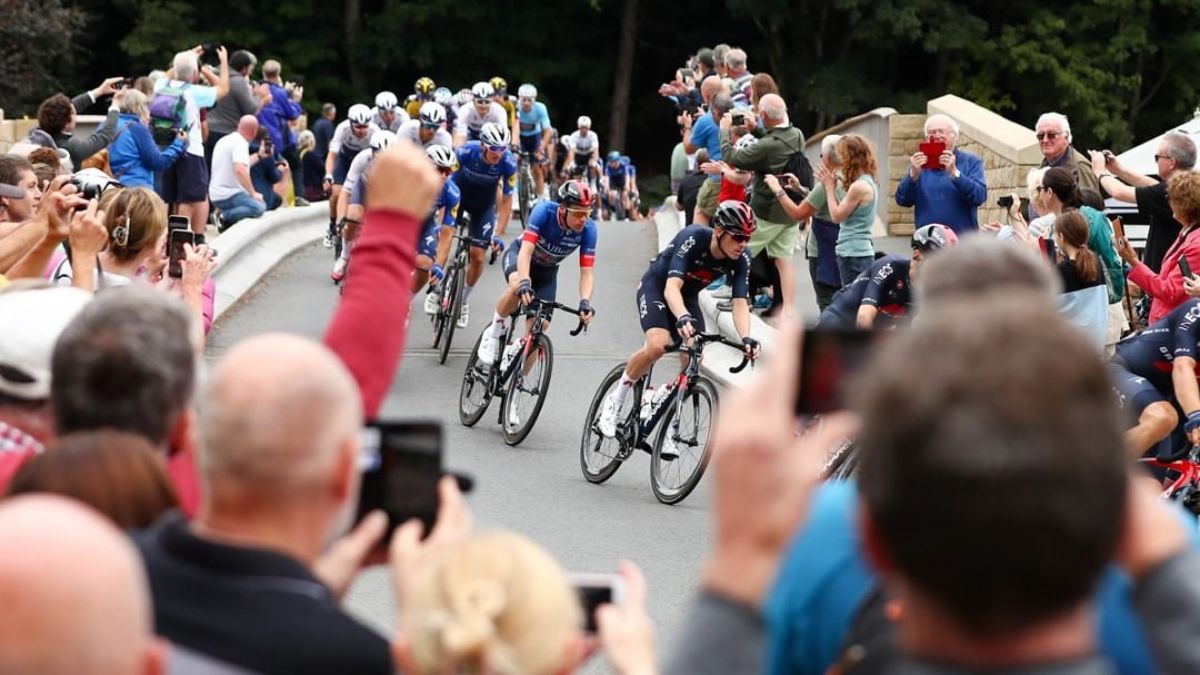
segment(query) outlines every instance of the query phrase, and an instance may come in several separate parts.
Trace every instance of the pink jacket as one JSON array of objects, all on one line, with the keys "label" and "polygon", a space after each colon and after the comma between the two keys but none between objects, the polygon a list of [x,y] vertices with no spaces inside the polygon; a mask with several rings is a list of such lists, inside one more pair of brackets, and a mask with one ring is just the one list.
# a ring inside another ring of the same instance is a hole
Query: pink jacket
[{"label": "pink jacket", "polygon": [[1152,325],[1189,298],[1183,288],[1184,278],[1178,262],[1179,255],[1185,256],[1193,272],[1200,275],[1200,227],[1194,226],[1182,231],[1163,259],[1160,270],[1157,276],[1145,263],[1139,263],[1130,271],[1128,278],[1153,299],[1148,320]]}]

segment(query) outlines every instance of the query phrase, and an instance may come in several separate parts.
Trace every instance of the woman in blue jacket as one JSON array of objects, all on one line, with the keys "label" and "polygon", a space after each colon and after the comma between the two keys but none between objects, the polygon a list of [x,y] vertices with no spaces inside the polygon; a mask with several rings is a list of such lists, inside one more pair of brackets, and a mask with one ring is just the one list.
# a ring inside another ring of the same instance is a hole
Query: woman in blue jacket
[{"label": "woman in blue jacket", "polygon": [[149,129],[150,114],[146,95],[136,90],[125,90],[124,100],[119,104],[119,115],[115,137],[109,146],[109,161],[114,178],[127,187],[144,187],[155,189],[155,173],[168,169],[187,149],[187,131],[181,131],[171,145],[160,151]]}]

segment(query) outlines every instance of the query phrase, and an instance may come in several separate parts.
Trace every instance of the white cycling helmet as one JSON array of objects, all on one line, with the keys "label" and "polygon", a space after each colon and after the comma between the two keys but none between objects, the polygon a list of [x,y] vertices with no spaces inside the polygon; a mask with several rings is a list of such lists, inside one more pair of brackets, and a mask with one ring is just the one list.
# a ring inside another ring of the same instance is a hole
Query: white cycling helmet
[{"label": "white cycling helmet", "polygon": [[538,94],[537,88],[531,84],[527,83],[521,85],[518,90],[518,97],[523,98],[536,98]]},{"label": "white cycling helmet", "polygon": [[458,92],[457,97],[457,102],[460,106],[470,104],[473,99],[471,89],[465,88]]},{"label": "white cycling helmet", "polygon": [[426,155],[435,165],[441,168],[447,168],[452,169],[457,166],[457,158],[455,152],[444,145],[436,144],[426,148]]},{"label": "white cycling helmet", "polygon": [[491,99],[495,93],[494,88],[487,82],[478,82],[471,89],[472,96],[477,100],[486,99]]},{"label": "white cycling helmet", "polygon": [[387,148],[399,138],[395,133],[388,130],[381,130],[376,132],[371,136],[370,143],[372,149],[376,151],[383,150]]},{"label": "white cycling helmet", "polygon": [[372,112],[370,108],[363,104],[354,104],[349,108],[348,117],[352,124],[370,124],[372,117]]},{"label": "white cycling helmet", "polygon": [[435,102],[426,102],[420,107],[419,114],[420,123],[427,125],[441,125],[446,119],[446,114],[443,106]]},{"label": "white cycling helmet", "polygon": [[589,116],[584,115],[577,118],[577,127],[582,128],[586,127],[590,129],[592,125],[592,122]]},{"label": "white cycling helmet", "polygon": [[734,144],[735,150],[740,150],[752,146],[758,142],[758,138],[750,134],[746,134],[737,140]]},{"label": "white cycling helmet", "polygon": [[480,134],[480,139],[483,144],[491,146],[506,146],[510,143],[511,137],[509,129],[505,126],[494,122],[490,122],[483,125]]},{"label": "white cycling helmet", "polygon": [[438,87],[434,93],[434,101],[443,106],[448,106],[454,100],[454,95],[448,87]]},{"label": "white cycling helmet", "polygon": [[381,91],[375,98],[375,106],[379,109],[381,113],[386,112],[391,112],[398,104],[398,100],[395,94],[389,91]]}]

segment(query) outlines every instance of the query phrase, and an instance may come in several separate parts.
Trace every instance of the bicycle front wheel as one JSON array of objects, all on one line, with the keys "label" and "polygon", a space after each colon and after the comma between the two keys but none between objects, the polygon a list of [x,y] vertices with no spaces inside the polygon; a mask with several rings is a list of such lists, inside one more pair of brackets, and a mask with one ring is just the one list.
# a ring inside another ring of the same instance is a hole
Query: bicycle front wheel
[{"label": "bicycle front wheel", "polygon": [[553,366],[553,349],[549,337],[543,334],[538,336],[523,364],[517,363],[508,384],[502,425],[505,442],[512,447],[521,443],[531,431],[544,404],[550,384]]},{"label": "bicycle front wheel", "polygon": [[[475,425],[487,410],[492,397],[492,381],[494,377],[494,369],[490,367],[482,368],[478,358],[478,349],[484,333],[481,333],[475,344],[467,361],[460,390],[459,411],[461,423],[465,426],[470,427]],[[490,330],[490,327],[483,330]]]},{"label": "bicycle front wheel", "polygon": [[714,386],[705,379],[697,378],[683,395],[682,403],[673,402],[660,423],[651,459],[651,485],[656,498],[664,504],[678,504],[693,491],[706,469],[711,453],[711,434],[718,404],[718,395]]},{"label": "bicycle front wheel", "polygon": [[440,307],[440,311],[449,314],[443,316],[443,340],[439,349],[439,364],[444,364],[447,358],[456,328],[458,319],[461,309],[465,273],[465,269],[456,265],[452,270],[448,272],[444,281],[447,295]]},{"label": "bicycle front wheel", "polygon": [[[598,425],[601,408],[606,397],[619,383],[626,366],[623,363],[610,371],[602,381],[593,398],[586,417],[580,444],[580,458],[583,475],[591,483],[600,484],[609,479],[620,467],[622,460],[623,442],[632,442],[622,437],[629,435],[621,428],[629,425],[623,422],[618,427],[618,432],[615,438],[608,438],[599,432]],[[617,418],[621,420],[628,420],[630,416],[635,414],[635,396],[629,396]]]}]

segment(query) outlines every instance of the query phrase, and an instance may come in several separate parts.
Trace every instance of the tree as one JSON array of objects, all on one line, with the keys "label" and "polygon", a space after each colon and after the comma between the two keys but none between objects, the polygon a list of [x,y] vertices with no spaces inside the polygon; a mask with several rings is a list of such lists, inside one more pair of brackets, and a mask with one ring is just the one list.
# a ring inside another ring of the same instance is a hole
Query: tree
[{"label": "tree", "polygon": [[615,69],[611,113],[609,128],[610,149],[626,148],[626,128],[628,117],[634,55],[637,33],[639,4],[638,0],[625,0],[621,20],[620,39],[617,56],[617,64]]},{"label": "tree", "polygon": [[73,73],[72,68],[77,56],[76,39],[85,28],[88,17],[82,9],[64,7],[58,0],[3,0],[0,5],[0,72],[0,105],[10,115],[32,112],[40,101],[54,93],[66,89]]}]

